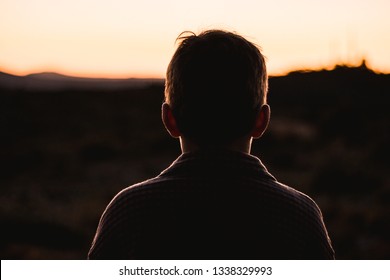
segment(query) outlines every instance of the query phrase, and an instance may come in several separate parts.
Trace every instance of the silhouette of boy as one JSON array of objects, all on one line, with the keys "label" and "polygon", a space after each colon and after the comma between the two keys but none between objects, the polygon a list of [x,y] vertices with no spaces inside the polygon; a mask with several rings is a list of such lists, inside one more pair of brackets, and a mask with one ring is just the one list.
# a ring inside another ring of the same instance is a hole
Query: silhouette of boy
[{"label": "silhouette of boy", "polygon": [[270,107],[266,104],[267,86],[267,76],[264,58],[256,46],[239,35],[219,30],[209,30],[198,35],[183,32],[179,37],[180,43],[167,69],[165,93],[165,102],[162,106],[162,121],[171,136],[179,139],[182,153],[172,164],[157,177],[124,189],[114,198],[103,213],[91,248],[88,255],[89,259],[334,259],[334,254],[320,210],[314,201],[306,195],[277,181],[267,170],[260,160],[250,154],[252,139],[261,137],[268,125],[270,117]]}]

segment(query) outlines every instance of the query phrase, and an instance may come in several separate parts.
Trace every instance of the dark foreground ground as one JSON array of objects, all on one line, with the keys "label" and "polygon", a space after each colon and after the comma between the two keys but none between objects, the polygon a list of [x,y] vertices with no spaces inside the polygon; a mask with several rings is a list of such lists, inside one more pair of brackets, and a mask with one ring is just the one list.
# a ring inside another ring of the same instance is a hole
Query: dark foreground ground
[{"label": "dark foreground ground", "polygon": [[[160,121],[160,109],[163,97],[163,82],[153,81],[135,86],[131,84],[102,86],[105,81],[84,81],[73,86],[54,86],[52,81],[31,87],[31,82],[10,86],[10,77],[0,74],[0,221],[1,228],[0,251],[1,259],[85,259],[100,216],[110,199],[124,187],[156,175],[179,155],[179,145],[167,135]],[[333,71],[295,72],[283,77],[270,78],[269,102],[272,108],[272,118],[269,130],[263,138],[254,144],[253,153],[259,156],[277,178],[314,198],[320,206],[339,259],[390,259],[390,215],[389,136],[390,75],[376,74],[365,68],[336,67]],[[65,85],[69,85],[75,81],[67,80]]]}]

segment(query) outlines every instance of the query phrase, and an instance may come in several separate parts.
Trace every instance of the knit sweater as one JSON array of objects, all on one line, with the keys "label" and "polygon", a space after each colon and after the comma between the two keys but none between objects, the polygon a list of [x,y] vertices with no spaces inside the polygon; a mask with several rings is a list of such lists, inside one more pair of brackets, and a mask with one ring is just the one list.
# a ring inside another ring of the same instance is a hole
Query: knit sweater
[{"label": "knit sweater", "polygon": [[247,154],[229,151],[207,151],[203,152],[184,153],[157,177],[126,188],[116,195],[107,207],[100,220],[95,237],[88,255],[89,259],[334,259],[334,252],[319,207],[310,197],[277,181],[267,170],[258,158]]}]

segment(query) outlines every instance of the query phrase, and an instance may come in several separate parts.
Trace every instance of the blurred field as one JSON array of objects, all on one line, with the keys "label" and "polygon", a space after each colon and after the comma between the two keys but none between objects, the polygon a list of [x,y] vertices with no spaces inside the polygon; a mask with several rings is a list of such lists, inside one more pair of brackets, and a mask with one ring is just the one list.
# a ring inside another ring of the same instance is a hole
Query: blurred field
[{"label": "blurred field", "polygon": [[[155,81],[134,85],[116,82],[85,80],[81,85],[69,80],[59,86],[41,76],[39,86],[32,86],[32,81],[9,83],[9,76],[0,80],[0,171],[0,221],[2,234],[0,252],[2,259],[85,259],[100,216],[110,199],[124,187],[156,175],[170,164],[180,153],[179,146],[165,131],[160,120],[160,109],[163,98],[163,82]],[[280,180],[308,194],[315,199],[322,210],[338,259],[390,259],[390,186],[388,161],[390,137],[389,133],[390,75],[374,73],[363,66],[352,68],[340,66],[331,71],[295,72],[283,77],[270,78],[269,102],[272,109],[271,125],[265,136],[254,144],[253,153],[261,158],[271,172]],[[51,85],[45,88],[45,82]]]}]

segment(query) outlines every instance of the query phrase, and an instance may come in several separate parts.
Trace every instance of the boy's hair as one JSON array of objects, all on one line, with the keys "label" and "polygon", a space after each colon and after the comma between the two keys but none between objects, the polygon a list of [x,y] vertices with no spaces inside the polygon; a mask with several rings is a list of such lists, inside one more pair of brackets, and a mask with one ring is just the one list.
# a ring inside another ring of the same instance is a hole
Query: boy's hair
[{"label": "boy's hair", "polygon": [[220,145],[227,144],[249,133],[253,127],[256,115],[261,105],[266,103],[268,80],[264,57],[256,46],[241,36],[233,33],[220,30],[209,30],[197,35],[193,33],[184,32],[178,36],[180,43],[172,58],[167,70],[165,89],[165,102],[169,104],[176,120],[177,125],[182,135],[201,145]]}]

